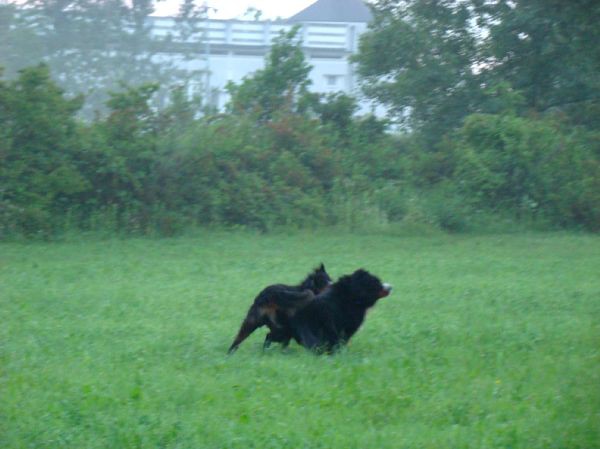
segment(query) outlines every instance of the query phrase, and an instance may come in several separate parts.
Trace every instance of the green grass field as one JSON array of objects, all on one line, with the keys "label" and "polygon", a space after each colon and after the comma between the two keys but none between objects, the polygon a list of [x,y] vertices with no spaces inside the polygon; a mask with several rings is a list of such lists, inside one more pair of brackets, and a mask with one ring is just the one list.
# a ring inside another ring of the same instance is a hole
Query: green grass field
[{"label": "green grass field", "polygon": [[[290,236],[208,231],[198,236],[159,240],[137,239],[0,245],[0,448],[259,448],[425,448],[600,449],[600,238],[592,236],[567,234],[405,237],[299,233]],[[363,266],[394,285],[394,292],[376,306],[347,349],[334,356],[315,356],[293,343],[288,350],[261,351],[265,330],[258,331],[230,358],[225,353],[254,295],[267,284],[277,282],[295,283],[322,260],[334,278]]]}]

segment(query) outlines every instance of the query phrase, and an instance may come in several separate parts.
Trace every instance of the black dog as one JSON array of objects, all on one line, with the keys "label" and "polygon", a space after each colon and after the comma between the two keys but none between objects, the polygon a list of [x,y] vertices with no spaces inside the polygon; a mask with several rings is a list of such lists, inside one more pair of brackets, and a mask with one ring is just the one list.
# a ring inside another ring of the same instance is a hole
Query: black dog
[{"label": "black dog", "polygon": [[253,331],[262,326],[267,325],[270,331],[265,338],[264,347],[269,347],[272,342],[279,342],[287,346],[292,337],[289,319],[300,309],[310,302],[318,294],[331,284],[331,279],[327,273],[323,263],[310,274],[306,278],[301,284],[294,286],[279,284],[269,286],[262,290],[255,299],[247,314],[238,333],[229,349],[229,353],[234,352],[238,347]]},{"label": "black dog", "polygon": [[[388,284],[384,284],[375,276],[364,270],[360,269],[349,275],[341,277],[337,282],[310,301],[289,318],[289,325],[292,336],[301,345],[317,352],[325,352],[330,353],[349,341],[363,323],[367,310],[375,305],[378,300],[390,294],[392,287]],[[289,295],[286,301],[293,301],[293,296],[286,293],[281,296]]]}]

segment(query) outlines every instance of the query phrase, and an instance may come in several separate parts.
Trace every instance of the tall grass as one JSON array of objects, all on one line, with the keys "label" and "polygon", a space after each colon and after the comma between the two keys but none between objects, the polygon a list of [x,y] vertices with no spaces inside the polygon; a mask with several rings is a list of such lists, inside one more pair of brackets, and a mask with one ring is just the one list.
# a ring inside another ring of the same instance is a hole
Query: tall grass
[{"label": "tall grass", "polygon": [[[88,240],[0,244],[0,448],[369,448],[600,448],[600,239],[589,235],[545,234],[476,237],[433,235],[425,238],[307,232],[269,235],[215,231],[171,239]],[[394,285],[394,292],[378,304],[347,349],[334,356],[316,357],[294,344],[287,350],[261,351],[263,332],[257,332],[230,358],[224,354],[255,294],[268,283],[297,281],[322,260],[335,278],[363,266]]]}]

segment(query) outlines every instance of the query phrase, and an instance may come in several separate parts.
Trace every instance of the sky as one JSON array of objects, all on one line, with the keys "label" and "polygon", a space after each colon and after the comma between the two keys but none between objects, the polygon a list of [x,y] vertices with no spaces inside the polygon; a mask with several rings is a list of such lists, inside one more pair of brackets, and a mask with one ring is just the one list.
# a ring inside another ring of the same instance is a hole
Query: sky
[{"label": "sky", "polygon": [[[261,19],[274,19],[278,17],[285,18],[289,17],[300,11],[316,1],[317,0],[205,0],[196,0],[196,4],[201,5],[205,2],[209,8],[209,17],[213,19],[226,19],[241,18],[250,6],[263,12]],[[153,15],[163,16],[176,15],[179,7],[179,0],[163,0],[155,2],[155,11]]]}]

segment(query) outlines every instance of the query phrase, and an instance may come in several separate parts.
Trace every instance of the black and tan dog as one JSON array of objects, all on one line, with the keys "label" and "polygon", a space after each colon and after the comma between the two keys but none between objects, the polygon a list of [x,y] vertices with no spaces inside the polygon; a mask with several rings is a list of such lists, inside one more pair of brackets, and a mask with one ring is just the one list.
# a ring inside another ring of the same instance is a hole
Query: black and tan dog
[{"label": "black and tan dog", "polygon": [[245,339],[256,329],[265,325],[269,327],[269,332],[265,338],[264,347],[269,347],[272,342],[280,342],[283,346],[287,346],[292,337],[289,321],[297,311],[304,307],[318,294],[331,285],[331,279],[327,273],[323,264],[308,275],[303,282],[295,286],[281,284],[271,285],[262,290],[255,299],[246,316],[235,339],[229,349],[229,353],[234,352]]}]

